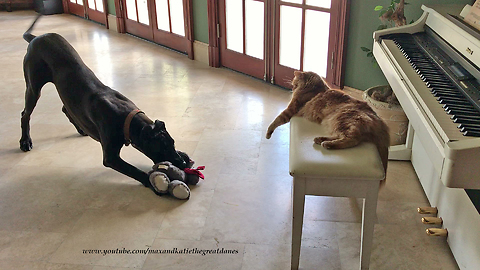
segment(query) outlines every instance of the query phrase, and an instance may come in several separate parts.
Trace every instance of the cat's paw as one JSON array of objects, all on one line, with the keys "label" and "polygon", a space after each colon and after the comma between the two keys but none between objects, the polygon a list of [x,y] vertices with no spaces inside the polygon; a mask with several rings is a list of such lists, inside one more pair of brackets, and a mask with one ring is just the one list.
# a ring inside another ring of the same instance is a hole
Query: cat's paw
[{"label": "cat's paw", "polygon": [[274,130],[273,130],[269,128],[267,131],[266,135],[266,139],[270,139],[272,134],[273,134]]},{"label": "cat's paw", "polygon": [[315,138],[314,139],[314,143],[319,144],[321,145],[323,142],[331,140],[331,138],[327,137],[317,137]]},{"label": "cat's paw", "polygon": [[320,143],[322,147],[326,148],[327,149],[332,149],[334,148],[334,144],[330,141],[324,141]]}]

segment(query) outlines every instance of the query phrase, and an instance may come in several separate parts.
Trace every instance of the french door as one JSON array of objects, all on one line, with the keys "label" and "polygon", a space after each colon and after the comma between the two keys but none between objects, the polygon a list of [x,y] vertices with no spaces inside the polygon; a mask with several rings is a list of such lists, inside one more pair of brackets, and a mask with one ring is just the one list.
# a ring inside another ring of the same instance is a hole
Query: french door
[{"label": "french door", "polygon": [[266,14],[268,0],[222,0],[219,2],[220,18],[220,54],[221,64],[226,67],[242,72],[258,78],[265,79],[265,33],[267,22],[265,14]]},{"label": "french door", "polygon": [[92,20],[106,25],[107,23],[106,15],[105,10],[106,7],[104,2],[105,0],[68,0],[68,12],[72,14]]},{"label": "french door", "polygon": [[346,15],[348,0],[219,0],[218,4],[220,40],[219,44],[220,64],[224,66],[271,82],[284,87],[291,88],[290,82],[295,70],[313,71],[324,77],[334,85],[343,87],[342,67],[344,50],[344,42],[346,22]]},{"label": "french door", "polygon": [[189,57],[193,57],[191,45],[193,39],[191,21],[191,0],[122,0],[124,5],[125,31],[132,34],[155,42],[185,53],[189,54]]}]

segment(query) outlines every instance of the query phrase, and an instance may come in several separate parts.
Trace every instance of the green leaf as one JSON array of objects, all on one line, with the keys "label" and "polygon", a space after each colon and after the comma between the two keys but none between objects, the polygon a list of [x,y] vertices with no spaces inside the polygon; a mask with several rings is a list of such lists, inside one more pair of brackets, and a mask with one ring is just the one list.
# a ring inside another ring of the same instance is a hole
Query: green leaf
[{"label": "green leaf", "polygon": [[367,57],[373,57],[373,52],[368,52],[367,55]]},{"label": "green leaf", "polygon": [[415,23],[414,22],[414,20],[411,20],[409,24]]},{"label": "green leaf", "polygon": [[365,47],[361,47],[362,51],[368,52],[372,51],[370,49]]},{"label": "green leaf", "polygon": [[375,11],[379,11],[383,9],[383,8],[384,7],[379,5],[375,7],[374,10]]}]

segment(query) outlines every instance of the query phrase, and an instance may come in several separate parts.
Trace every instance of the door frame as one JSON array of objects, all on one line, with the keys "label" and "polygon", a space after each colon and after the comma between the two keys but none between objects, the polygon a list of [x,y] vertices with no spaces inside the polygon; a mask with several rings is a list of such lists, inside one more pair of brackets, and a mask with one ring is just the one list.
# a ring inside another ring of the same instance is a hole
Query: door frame
[{"label": "door frame", "polygon": [[[244,35],[243,46],[243,53],[242,53],[228,49],[226,39],[219,39],[219,48],[221,57],[220,62],[222,65],[237,71],[248,74],[254,77],[265,80],[267,62],[265,50],[264,51],[263,59],[253,57],[246,54],[246,41]],[[226,28],[226,19],[224,11],[226,6],[226,0],[218,0],[219,6],[219,25],[220,37],[226,36],[227,29]],[[268,14],[267,9],[269,0],[257,0],[264,4],[264,14]],[[246,30],[245,17],[243,17],[243,36]],[[264,35],[267,35],[267,30],[264,26]],[[266,17],[264,17],[264,22],[268,22]],[[266,49],[266,43],[264,39],[264,47]],[[244,5],[242,9],[246,9]],[[220,23],[225,21],[225,24]]]},{"label": "door frame", "polygon": [[[68,0],[62,0],[62,4],[64,9],[64,13],[66,13],[76,15],[80,17],[100,23],[105,25],[107,29],[109,29],[108,20],[108,7],[107,0],[103,0],[103,7],[104,9],[103,16],[102,13],[93,9],[87,7],[88,3],[87,4],[88,0],[83,0],[84,4],[85,5],[81,5],[75,4],[73,3]],[[92,16],[87,12],[87,8],[93,12]],[[73,5],[75,6],[70,6]]]},{"label": "door frame", "polygon": [[[145,26],[153,35],[140,36],[156,43],[169,47],[175,47],[179,48],[178,50],[186,53],[189,59],[194,59],[193,42],[194,44],[193,25],[193,12],[192,8],[193,4],[192,0],[183,0],[184,9],[185,31],[185,37],[182,37],[173,33],[168,33],[157,29],[156,15],[155,0],[150,0],[147,5],[151,11],[149,14],[150,26]],[[128,20],[124,3],[125,0],[114,0],[116,13],[117,27],[119,33],[128,33],[126,31]],[[155,38],[155,34],[159,36]],[[170,37],[166,38],[167,34]]]},{"label": "door frame", "polygon": [[[331,14],[335,14],[335,20],[331,20],[330,27],[330,33],[337,33],[334,37],[329,40],[329,48],[327,76],[326,80],[331,86],[343,89],[345,76],[346,50],[346,41],[348,33],[349,15],[350,4],[351,0],[332,0]],[[219,0],[207,0],[208,8],[209,47],[209,65],[213,67],[221,67],[220,52],[220,40],[221,36],[220,21],[220,11]],[[276,2],[281,0],[274,0],[270,1],[266,1],[265,9],[269,9],[267,21],[267,31],[279,31],[272,19],[271,16],[276,16]],[[271,78],[273,71],[271,67],[273,67],[275,59],[269,55],[265,55],[265,60],[268,65],[266,70],[267,78]],[[270,50],[274,50],[273,45],[279,43],[274,41],[274,35],[268,35],[272,38],[266,38],[266,45]]]}]

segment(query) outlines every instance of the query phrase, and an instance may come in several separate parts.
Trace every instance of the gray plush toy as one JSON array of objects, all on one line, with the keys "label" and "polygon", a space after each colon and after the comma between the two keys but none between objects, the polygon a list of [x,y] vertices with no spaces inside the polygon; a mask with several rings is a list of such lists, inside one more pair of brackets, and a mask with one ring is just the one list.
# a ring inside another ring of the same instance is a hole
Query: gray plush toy
[{"label": "gray plush toy", "polygon": [[[160,194],[165,194],[170,193],[174,198],[185,200],[190,198],[190,190],[187,184],[196,185],[199,181],[200,178],[204,179],[203,174],[199,171],[204,169],[204,166],[198,167],[197,169],[189,168],[182,170],[175,166],[170,161],[166,161],[155,164],[152,168],[153,169],[149,174],[149,178],[156,191]],[[189,167],[193,166],[193,161],[189,159]]]}]

